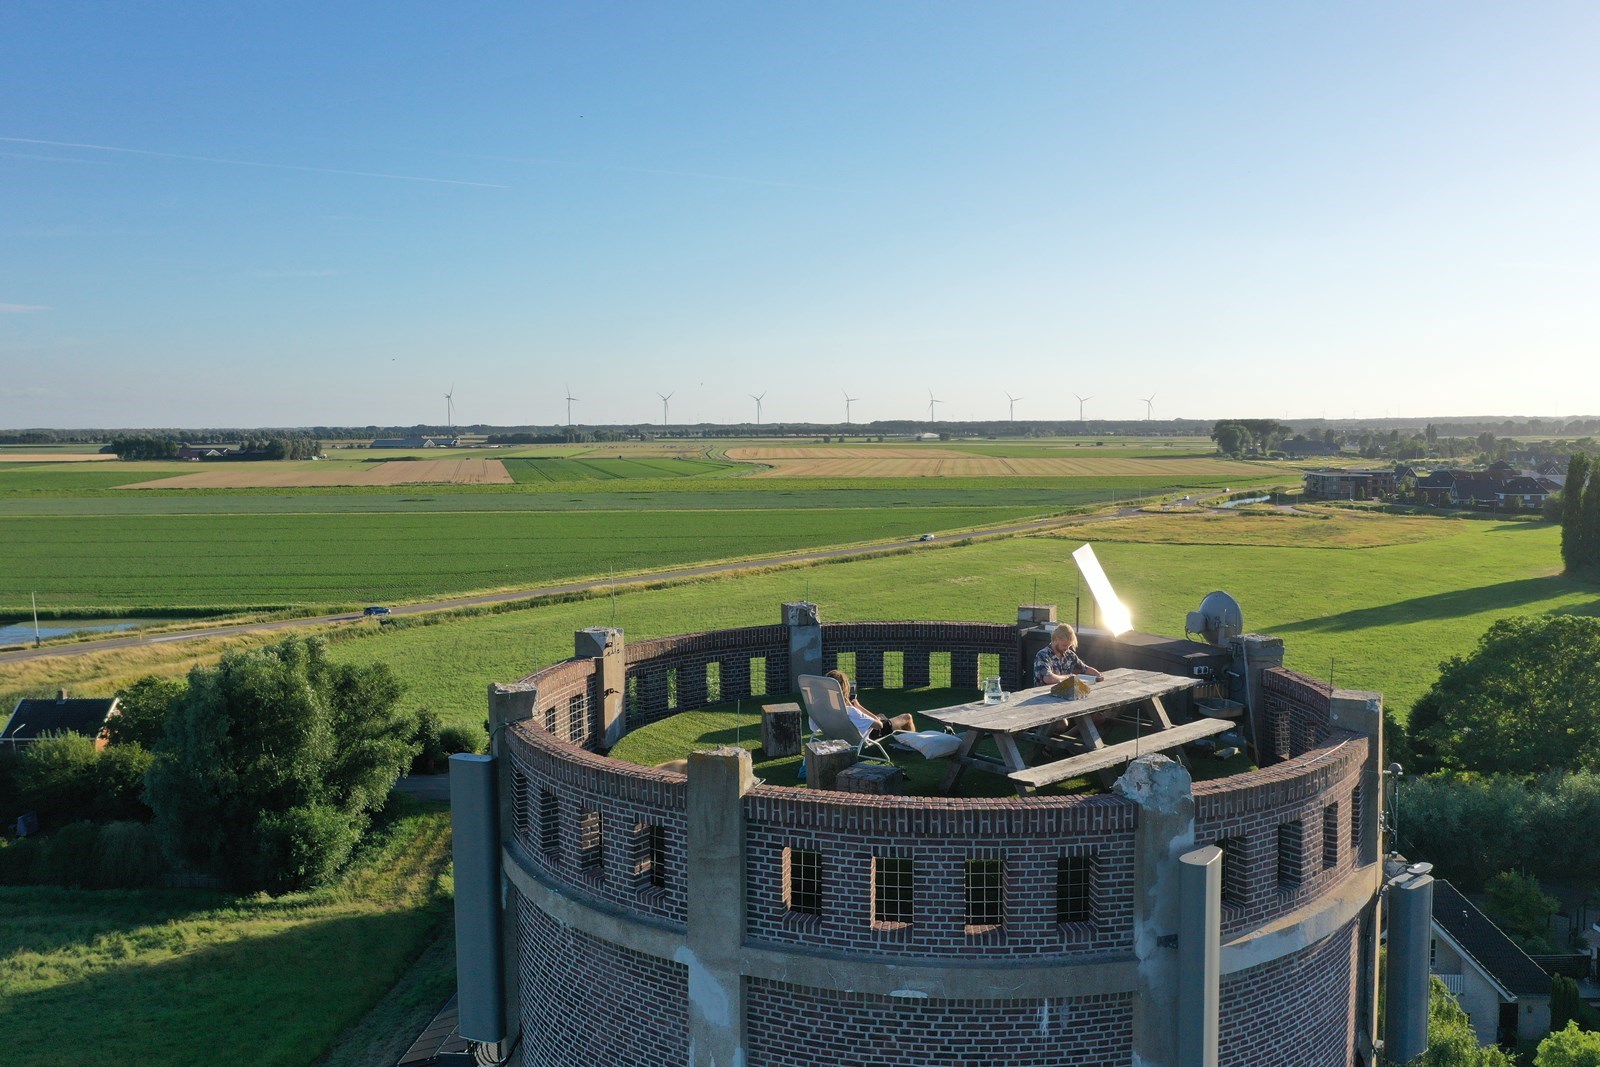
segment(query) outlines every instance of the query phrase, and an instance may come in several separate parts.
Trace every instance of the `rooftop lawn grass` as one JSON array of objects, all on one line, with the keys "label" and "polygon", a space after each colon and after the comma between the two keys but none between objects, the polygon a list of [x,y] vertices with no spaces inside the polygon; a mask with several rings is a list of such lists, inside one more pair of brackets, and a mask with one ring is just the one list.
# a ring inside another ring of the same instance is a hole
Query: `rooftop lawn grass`
[{"label": "rooftop lawn grass", "polygon": [[[803,759],[799,756],[768,760],[761,748],[761,705],[800,701],[798,693],[760,696],[736,703],[726,702],[680,713],[629,732],[610,752],[610,757],[645,767],[686,757],[693,751],[729,746],[751,749],[755,776],[768,786],[805,786],[797,777]],[[975,701],[981,697],[980,690],[952,688],[862,690],[861,702],[875,712],[889,717]],[[915,752],[889,746],[895,765],[904,773],[907,796],[942,796],[939,787],[949,765],[946,760],[926,760]],[[971,768],[963,776],[954,795],[965,798],[1015,797],[1015,788],[1005,776]],[[1194,780],[1204,781],[1255,768],[1244,755],[1220,762],[1208,753],[1188,750],[1187,757]],[[1106,791],[1097,775],[1070,780],[1038,790],[1032,796],[1092,795]],[[1115,722],[1101,732],[1109,745],[1133,739],[1135,727]],[[939,729],[937,722],[918,716],[920,729]],[[986,740],[977,751],[995,757],[992,744]]]}]

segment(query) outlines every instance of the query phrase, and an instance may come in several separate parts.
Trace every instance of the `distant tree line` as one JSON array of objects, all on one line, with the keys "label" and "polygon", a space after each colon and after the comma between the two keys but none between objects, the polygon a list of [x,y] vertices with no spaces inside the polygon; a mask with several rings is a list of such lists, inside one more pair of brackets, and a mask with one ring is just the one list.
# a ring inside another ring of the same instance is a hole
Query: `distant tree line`
[{"label": "distant tree line", "polygon": [[[322,453],[322,442],[316,438],[300,435],[247,437],[237,440],[238,448],[230,451],[226,458],[236,460],[295,460],[310,459]],[[184,440],[169,436],[126,436],[113,439],[106,448],[123,460],[161,460],[178,458],[185,444]],[[221,444],[226,442],[207,442]]]}]

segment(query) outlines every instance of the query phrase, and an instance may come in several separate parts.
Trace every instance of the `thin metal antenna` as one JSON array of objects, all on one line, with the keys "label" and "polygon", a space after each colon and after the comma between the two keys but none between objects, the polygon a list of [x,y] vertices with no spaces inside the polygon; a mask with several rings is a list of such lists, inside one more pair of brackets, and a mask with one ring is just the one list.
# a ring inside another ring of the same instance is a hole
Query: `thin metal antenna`
[{"label": "thin metal antenna", "polygon": [[611,615],[609,627],[615,630],[616,612],[617,604],[614,563],[610,570]]},{"label": "thin metal antenna", "polygon": [[1330,656],[1329,683],[1330,689],[1335,688],[1334,681],[1335,658]]}]

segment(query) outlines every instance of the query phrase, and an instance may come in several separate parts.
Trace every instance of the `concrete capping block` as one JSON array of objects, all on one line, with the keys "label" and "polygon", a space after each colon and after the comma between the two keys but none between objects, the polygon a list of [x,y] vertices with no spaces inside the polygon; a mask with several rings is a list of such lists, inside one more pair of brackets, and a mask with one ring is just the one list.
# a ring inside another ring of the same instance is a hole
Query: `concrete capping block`
[{"label": "concrete capping block", "polygon": [[1381,692],[1343,689],[1334,689],[1330,699],[1330,726],[1367,736],[1377,736],[1383,725],[1383,700]]}]

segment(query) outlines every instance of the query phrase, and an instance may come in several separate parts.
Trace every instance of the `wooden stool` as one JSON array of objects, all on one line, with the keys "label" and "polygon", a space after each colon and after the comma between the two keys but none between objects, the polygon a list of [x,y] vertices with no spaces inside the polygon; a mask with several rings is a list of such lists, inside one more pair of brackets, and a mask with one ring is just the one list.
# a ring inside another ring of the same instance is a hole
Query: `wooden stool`
[{"label": "wooden stool", "polygon": [[770,759],[800,755],[803,735],[803,713],[799,704],[792,703],[762,705],[762,746],[765,758]]},{"label": "wooden stool", "polygon": [[884,795],[900,795],[904,793],[905,781],[903,772],[899,768],[889,765],[862,762],[854,765],[838,773],[836,780],[836,789],[845,792]]}]

